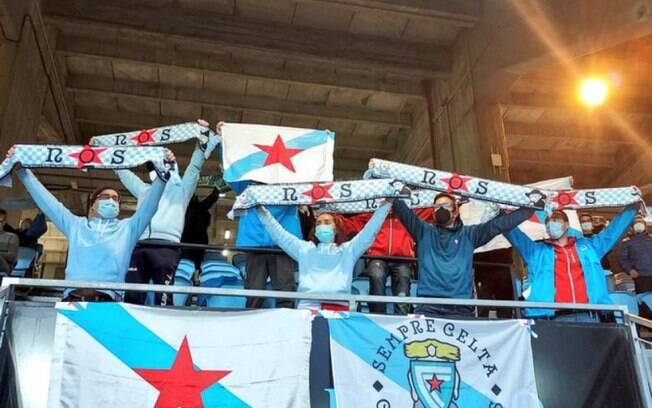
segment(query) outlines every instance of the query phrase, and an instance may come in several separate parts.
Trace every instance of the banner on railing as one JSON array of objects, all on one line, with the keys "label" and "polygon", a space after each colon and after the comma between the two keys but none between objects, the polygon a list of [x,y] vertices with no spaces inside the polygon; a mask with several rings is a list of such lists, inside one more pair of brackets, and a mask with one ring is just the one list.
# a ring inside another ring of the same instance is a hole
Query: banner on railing
[{"label": "banner on railing", "polygon": [[284,407],[309,407],[309,358],[311,343],[311,317],[308,311],[282,309],[241,313],[174,310],[162,308],[151,308],[115,303],[59,303],[56,324],[48,407]]},{"label": "banner on railing", "polygon": [[473,407],[534,408],[539,407],[528,324],[523,320],[495,321],[450,320],[408,316],[385,316],[341,313],[329,317],[330,343],[335,393],[338,407],[419,407],[428,408]]}]

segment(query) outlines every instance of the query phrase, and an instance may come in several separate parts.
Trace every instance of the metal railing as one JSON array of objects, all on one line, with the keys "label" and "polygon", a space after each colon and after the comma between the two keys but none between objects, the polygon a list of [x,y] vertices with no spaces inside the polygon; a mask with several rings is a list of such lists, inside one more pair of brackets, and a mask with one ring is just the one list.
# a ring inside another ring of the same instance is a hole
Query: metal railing
[{"label": "metal railing", "polygon": [[620,305],[607,305],[533,302],[469,299],[381,296],[346,294],[309,293],[260,290],[193,287],[84,281],[73,281],[46,279],[3,278],[0,288],[0,344],[4,335],[4,326],[6,318],[5,302],[15,300],[16,288],[67,289],[93,289],[100,290],[169,293],[167,294],[180,293],[191,295],[203,295],[268,298],[298,300],[331,301],[347,303],[350,310],[355,311],[360,303],[374,302],[379,303],[404,303],[416,305],[437,305],[506,308],[517,309],[541,309],[574,310],[586,312],[610,312],[620,318],[617,323],[629,326],[636,360],[635,364],[643,401],[646,407],[652,407],[652,393],[650,387],[650,368],[644,351],[643,342],[637,335],[636,323],[652,329],[652,321],[630,314],[626,306]]}]

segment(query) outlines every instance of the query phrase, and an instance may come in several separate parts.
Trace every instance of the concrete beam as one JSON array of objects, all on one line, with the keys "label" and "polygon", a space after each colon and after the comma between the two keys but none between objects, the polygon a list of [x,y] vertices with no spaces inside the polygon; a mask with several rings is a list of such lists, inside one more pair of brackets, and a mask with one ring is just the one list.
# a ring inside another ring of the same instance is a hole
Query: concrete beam
[{"label": "concrete beam", "polygon": [[380,10],[404,14],[408,14],[424,18],[436,19],[444,24],[448,24],[460,27],[472,27],[479,18],[480,1],[474,0],[375,0],[298,0],[298,2],[325,2],[331,4],[340,4],[352,7],[357,10]]},{"label": "concrete beam", "polygon": [[[120,112],[90,107],[77,107],[75,113],[76,122],[84,123],[97,124],[115,127],[117,132],[125,130],[129,130],[154,127],[197,119],[198,118],[154,115],[140,113]],[[357,137],[343,133],[344,134],[337,133],[337,129],[333,129],[336,133],[336,149],[351,150],[363,152],[387,154],[394,150],[384,144],[383,138]],[[206,118],[213,121],[219,118]]]},{"label": "concrete beam", "polygon": [[67,88],[77,94],[90,94],[120,97],[154,101],[183,102],[219,108],[255,112],[272,113],[295,117],[319,119],[326,118],[358,123],[367,123],[373,125],[383,124],[400,128],[410,128],[411,120],[409,114],[357,110],[346,108],[331,107],[268,97],[257,97],[220,93],[207,90],[175,87],[137,81],[115,80],[108,78],[80,75],[68,77]]},{"label": "concrete beam", "polygon": [[[143,52],[144,44],[117,37],[114,41],[103,41],[77,36],[64,36],[58,43],[57,53],[64,56],[87,57],[109,61],[117,61],[136,62],[148,65],[174,67],[196,72],[233,75],[239,78],[278,81],[290,84],[314,85],[331,89],[341,89],[376,92],[421,98],[423,96],[419,83],[407,78],[385,78],[366,75],[357,75],[346,72],[338,72],[337,68],[323,66],[318,72],[308,69],[295,69],[290,66],[279,69],[274,65],[264,64],[239,64],[231,59],[224,60],[211,53],[202,53],[185,50],[174,47],[161,48],[160,42],[152,42],[149,49],[156,52]],[[65,31],[79,31],[83,34],[85,25],[73,29],[66,23],[60,26]]]},{"label": "concrete beam", "polygon": [[543,145],[547,141],[556,141],[571,140],[592,143],[597,143],[613,145],[630,145],[634,143],[615,128],[603,126],[584,127],[578,126],[561,126],[550,124],[542,124],[518,122],[505,122],[504,126],[507,137],[514,135],[525,138],[532,138],[536,140],[540,139]]},{"label": "concrete beam", "polygon": [[[58,17],[51,21],[84,23],[105,28],[114,28],[117,36],[128,32],[135,34],[142,33],[162,35],[165,40],[194,45],[206,43],[228,51],[251,50],[266,54],[272,58],[285,57],[376,71],[387,72],[422,78],[433,78],[446,73],[450,68],[450,53],[448,49],[436,46],[367,36],[325,31],[271,22],[260,23],[214,14],[167,7],[132,7],[128,8],[96,2],[77,0],[46,0],[43,8],[50,17]],[[88,16],[93,16],[93,20],[88,20]]]},{"label": "concrete beam", "polygon": [[508,108],[511,106],[516,106],[520,108],[527,107],[531,107],[536,110],[542,108],[552,111],[558,111],[569,110],[575,112],[579,115],[589,115],[593,118],[608,111],[628,115],[641,115],[645,117],[652,115],[652,99],[632,98],[627,99],[623,98],[616,98],[601,108],[588,109],[573,97],[569,97],[569,94],[574,96],[572,91],[565,95],[559,95],[528,93],[511,93],[508,101],[502,104]]}]

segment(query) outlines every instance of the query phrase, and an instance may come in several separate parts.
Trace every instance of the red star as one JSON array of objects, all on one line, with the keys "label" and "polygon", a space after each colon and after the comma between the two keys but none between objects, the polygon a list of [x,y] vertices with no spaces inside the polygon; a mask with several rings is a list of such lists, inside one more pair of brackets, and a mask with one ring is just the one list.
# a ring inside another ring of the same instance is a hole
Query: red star
[{"label": "red star", "polygon": [[72,153],[67,156],[77,159],[77,168],[82,168],[92,163],[103,164],[99,156],[103,152],[108,148],[93,148],[86,144],[79,152]]},{"label": "red star", "polygon": [[441,181],[445,182],[449,185],[447,190],[449,193],[455,190],[468,191],[468,187],[466,183],[473,178],[461,176],[457,173],[453,173],[450,177],[446,178],[442,178]]},{"label": "red star", "polygon": [[290,171],[295,172],[295,170],[291,158],[297,154],[301,153],[303,149],[287,149],[283,140],[278,134],[272,146],[253,144],[259,149],[267,153],[267,157],[264,166],[266,166],[278,163],[282,165]]},{"label": "red star", "polygon": [[433,374],[432,379],[425,381],[430,385],[430,389],[429,392],[432,392],[436,390],[437,392],[441,392],[441,386],[444,381],[437,378],[435,374]]},{"label": "red star", "polygon": [[578,204],[575,198],[577,192],[573,191],[569,192],[559,191],[553,198],[552,196],[552,201],[557,203],[560,209],[566,208],[568,206],[572,204]]},{"label": "red star", "polygon": [[311,198],[311,203],[313,204],[324,199],[333,198],[329,191],[333,184],[326,184],[312,183],[312,187],[311,190],[306,191],[302,193],[302,194]]},{"label": "red star", "polygon": [[142,145],[148,143],[154,142],[156,141],[153,136],[156,133],[157,129],[151,129],[147,130],[145,129],[141,129],[141,130],[138,134],[138,135],[131,137],[130,140],[134,141],[138,145]]},{"label": "red star", "polygon": [[201,392],[230,373],[232,371],[210,370],[198,370],[194,368],[187,339],[185,336],[170,370],[168,369],[134,369],[135,372],[159,391],[159,395],[154,408],[202,408]]}]

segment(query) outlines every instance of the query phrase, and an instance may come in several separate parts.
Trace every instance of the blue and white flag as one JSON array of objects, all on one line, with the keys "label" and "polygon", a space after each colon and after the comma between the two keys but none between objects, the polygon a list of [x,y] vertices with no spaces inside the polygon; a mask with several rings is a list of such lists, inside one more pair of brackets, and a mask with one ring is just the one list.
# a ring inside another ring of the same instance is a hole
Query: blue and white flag
[{"label": "blue and white flag", "polygon": [[128,407],[132,408],[271,407],[309,407],[309,357],[311,345],[311,317],[308,311],[279,309],[266,311],[238,312],[193,311],[143,307],[116,303],[59,303],[56,324],[48,407]]},{"label": "blue and white flag", "polygon": [[339,408],[358,407],[444,408],[457,407],[470,407],[537,408],[539,403],[535,380],[529,329],[525,320],[483,321],[435,319],[411,316],[385,316],[342,313],[329,319],[330,343],[336,401]]},{"label": "blue and white flag", "polygon": [[335,133],[330,131],[260,125],[227,123],[222,128],[222,138],[224,179],[229,182],[250,180],[268,184],[280,183],[325,182],[333,180],[333,156]]}]

